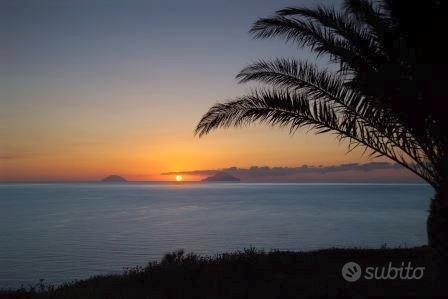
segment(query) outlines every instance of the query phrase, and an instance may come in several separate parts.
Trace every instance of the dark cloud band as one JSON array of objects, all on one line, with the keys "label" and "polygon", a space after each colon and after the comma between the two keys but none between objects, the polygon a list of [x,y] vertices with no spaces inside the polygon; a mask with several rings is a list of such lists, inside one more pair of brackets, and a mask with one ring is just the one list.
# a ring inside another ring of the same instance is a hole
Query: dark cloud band
[{"label": "dark cloud band", "polygon": [[278,177],[302,174],[324,174],[337,172],[358,171],[366,172],[375,170],[398,169],[403,169],[403,167],[395,163],[379,162],[363,163],[351,163],[328,166],[312,166],[304,165],[297,167],[281,167],[253,166],[249,168],[242,168],[232,167],[221,169],[193,170],[174,172],[170,172],[162,173],[162,175],[172,175],[177,174],[209,176],[222,171],[230,173],[237,176],[240,175],[256,178],[269,177]]}]

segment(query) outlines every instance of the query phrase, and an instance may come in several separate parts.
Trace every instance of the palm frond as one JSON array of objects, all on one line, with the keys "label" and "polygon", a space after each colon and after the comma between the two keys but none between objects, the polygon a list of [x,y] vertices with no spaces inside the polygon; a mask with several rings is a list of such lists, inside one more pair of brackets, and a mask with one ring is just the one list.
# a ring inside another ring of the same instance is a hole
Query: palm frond
[{"label": "palm frond", "polygon": [[346,11],[355,17],[358,22],[370,25],[371,27],[375,27],[379,28],[380,26],[384,25],[384,21],[382,17],[381,18],[381,13],[379,9],[375,7],[373,2],[369,0],[345,0],[343,5]]},{"label": "palm frond", "polygon": [[344,81],[344,77],[339,74],[335,74],[325,70],[321,70],[316,66],[308,63],[290,59],[279,58],[271,61],[260,60],[244,68],[237,76],[241,83],[248,82],[253,80],[271,85],[276,88],[285,88],[306,94],[309,100],[322,100],[332,102],[336,108],[344,108],[346,113],[351,113],[368,118],[374,119],[383,124],[393,124],[398,121],[391,115],[384,112],[384,106],[378,107],[360,94],[347,87]]},{"label": "palm frond", "polygon": [[411,157],[403,152],[400,146],[394,144],[390,139],[375,128],[368,125],[360,119],[359,115],[348,114],[343,110],[335,108],[334,103],[323,101],[310,101],[307,95],[285,89],[279,90],[258,89],[247,95],[228,102],[216,104],[203,116],[196,128],[195,133],[202,136],[217,128],[236,127],[247,125],[255,122],[259,122],[281,127],[289,127],[291,134],[301,127],[308,127],[314,130],[319,134],[329,132],[335,133],[339,140],[347,139],[353,144],[365,147],[365,149],[389,158],[407,168],[427,181],[433,181],[433,174],[429,168],[425,168]]},{"label": "palm frond", "polygon": [[379,7],[375,6],[373,2],[368,0],[344,0],[344,7],[347,13],[351,14],[359,23],[363,25],[367,25],[370,29],[372,33],[376,35],[379,41],[383,39],[385,33],[389,31],[390,20],[383,12]]},{"label": "palm frond", "polygon": [[248,82],[253,80],[268,84],[278,89],[286,89],[304,94],[306,94],[308,101],[323,101],[331,103],[333,109],[344,114],[346,122],[358,122],[376,131],[376,136],[381,136],[386,146],[392,145],[399,149],[417,163],[424,164],[435,155],[430,152],[434,149],[421,146],[411,131],[402,125],[397,117],[387,109],[385,105],[380,105],[367,99],[346,86],[342,76],[323,70],[319,70],[317,66],[291,59],[275,59],[271,61],[260,60],[246,67],[237,76],[241,82]]},{"label": "palm frond", "polygon": [[[344,78],[340,75],[332,73],[326,70],[321,70],[315,65],[293,59],[279,58],[270,61],[260,60],[247,66],[236,76],[240,83],[245,83],[251,81],[256,81],[272,85],[275,87],[286,88],[306,93],[309,100],[326,98],[335,101],[342,105],[346,105],[351,103],[358,104],[361,102],[361,97],[350,89],[345,87]],[[342,98],[346,102],[340,102]]]},{"label": "palm frond", "polygon": [[358,54],[358,53],[347,40],[342,39],[336,34],[329,29],[321,26],[310,20],[300,20],[292,18],[288,18],[283,16],[275,16],[271,18],[264,18],[256,21],[250,31],[256,38],[260,38],[283,37],[287,42],[290,41],[294,42],[300,46],[310,48],[319,55],[325,54],[329,55],[331,61],[341,65],[341,71],[348,71],[351,69],[363,68],[368,69],[373,67],[365,57]]},{"label": "palm frond", "polygon": [[[259,19],[249,31],[257,38],[279,37],[303,47],[308,47],[318,55],[327,55],[330,61],[339,64],[340,68],[336,73],[320,70],[317,66],[291,59],[260,60],[244,68],[236,77],[242,82],[256,81],[269,85],[272,89],[260,89],[240,98],[213,106],[203,117],[196,128],[196,132],[200,137],[219,127],[241,126],[258,121],[276,126],[289,127],[291,133],[305,126],[320,133],[333,132],[339,140],[349,140],[349,151],[361,146],[373,156],[385,156],[402,165],[424,179],[437,189],[448,174],[448,154],[446,150],[447,139],[443,131],[443,112],[421,103],[423,96],[417,90],[426,91],[416,75],[419,69],[416,65],[417,52],[409,48],[409,42],[415,42],[405,34],[400,33],[399,27],[405,25],[412,29],[407,19],[402,23],[394,1],[383,0],[383,4],[367,0],[345,0],[345,13],[336,11],[332,8],[318,7],[314,9],[291,7],[278,11],[274,17]],[[419,71],[425,83],[426,72]]]},{"label": "palm frond", "polygon": [[286,17],[299,17],[308,19],[318,24],[327,28],[342,38],[349,42],[352,51],[356,51],[360,55],[368,58],[371,63],[380,64],[383,60],[382,53],[377,53],[380,49],[376,43],[375,36],[366,28],[345,14],[336,11],[334,8],[318,6],[318,7],[314,9],[299,7],[290,7],[277,11],[278,15]]}]

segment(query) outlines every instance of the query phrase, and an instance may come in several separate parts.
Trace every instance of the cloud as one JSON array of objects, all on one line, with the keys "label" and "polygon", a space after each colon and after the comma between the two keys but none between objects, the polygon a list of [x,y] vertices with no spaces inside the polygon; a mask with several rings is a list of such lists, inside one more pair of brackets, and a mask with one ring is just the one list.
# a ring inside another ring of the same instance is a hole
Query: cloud
[{"label": "cloud", "polygon": [[20,156],[16,155],[0,155],[0,160],[8,161],[9,160],[14,160],[20,158]]},{"label": "cloud", "polygon": [[232,167],[220,169],[186,170],[188,171],[172,172],[161,173],[163,175],[175,175],[179,174],[205,177],[223,171],[239,178],[245,181],[273,181],[295,182],[299,181],[332,182],[358,182],[421,182],[419,178],[398,164],[385,162],[371,162],[369,163],[353,163],[325,166],[314,166],[304,165],[296,167],[280,167],[254,166],[247,168]]},{"label": "cloud", "polygon": [[5,153],[0,153],[0,161],[10,161],[15,160],[22,159],[39,156],[43,156],[41,154],[28,152],[15,152],[9,153],[11,152],[7,152]]},{"label": "cloud", "polygon": [[221,171],[227,172],[236,175],[249,175],[252,177],[258,177],[287,176],[299,174],[309,174],[313,173],[318,174],[323,174],[339,172],[355,171],[370,172],[368,171],[391,169],[402,169],[403,167],[396,163],[378,162],[373,162],[364,164],[352,163],[328,166],[312,166],[304,165],[297,167],[279,167],[257,166],[253,166],[249,168],[242,168],[232,167],[221,169],[197,170],[174,172],[170,172],[162,173],[162,175],[172,175],[177,174],[206,176],[214,174]]}]

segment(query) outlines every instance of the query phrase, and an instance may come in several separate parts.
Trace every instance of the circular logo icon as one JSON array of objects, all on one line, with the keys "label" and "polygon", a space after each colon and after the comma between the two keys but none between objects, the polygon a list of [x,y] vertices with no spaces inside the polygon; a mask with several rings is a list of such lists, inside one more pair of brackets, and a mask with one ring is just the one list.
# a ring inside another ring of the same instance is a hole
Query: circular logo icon
[{"label": "circular logo icon", "polygon": [[349,282],[354,282],[358,280],[361,276],[362,273],[360,265],[354,262],[348,262],[342,267],[342,271],[341,272],[344,279]]}]

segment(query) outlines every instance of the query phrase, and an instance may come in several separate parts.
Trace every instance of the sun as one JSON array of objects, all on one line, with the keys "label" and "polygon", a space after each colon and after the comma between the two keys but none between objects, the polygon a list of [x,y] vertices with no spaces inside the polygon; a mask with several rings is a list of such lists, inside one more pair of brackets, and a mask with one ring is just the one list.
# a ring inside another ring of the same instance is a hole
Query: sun
[{"label": "sun", "polygon": [[183,177],[181,175],[177,175],[175,179],[176,179],[177,182],[179,182],[183,180]]}]

